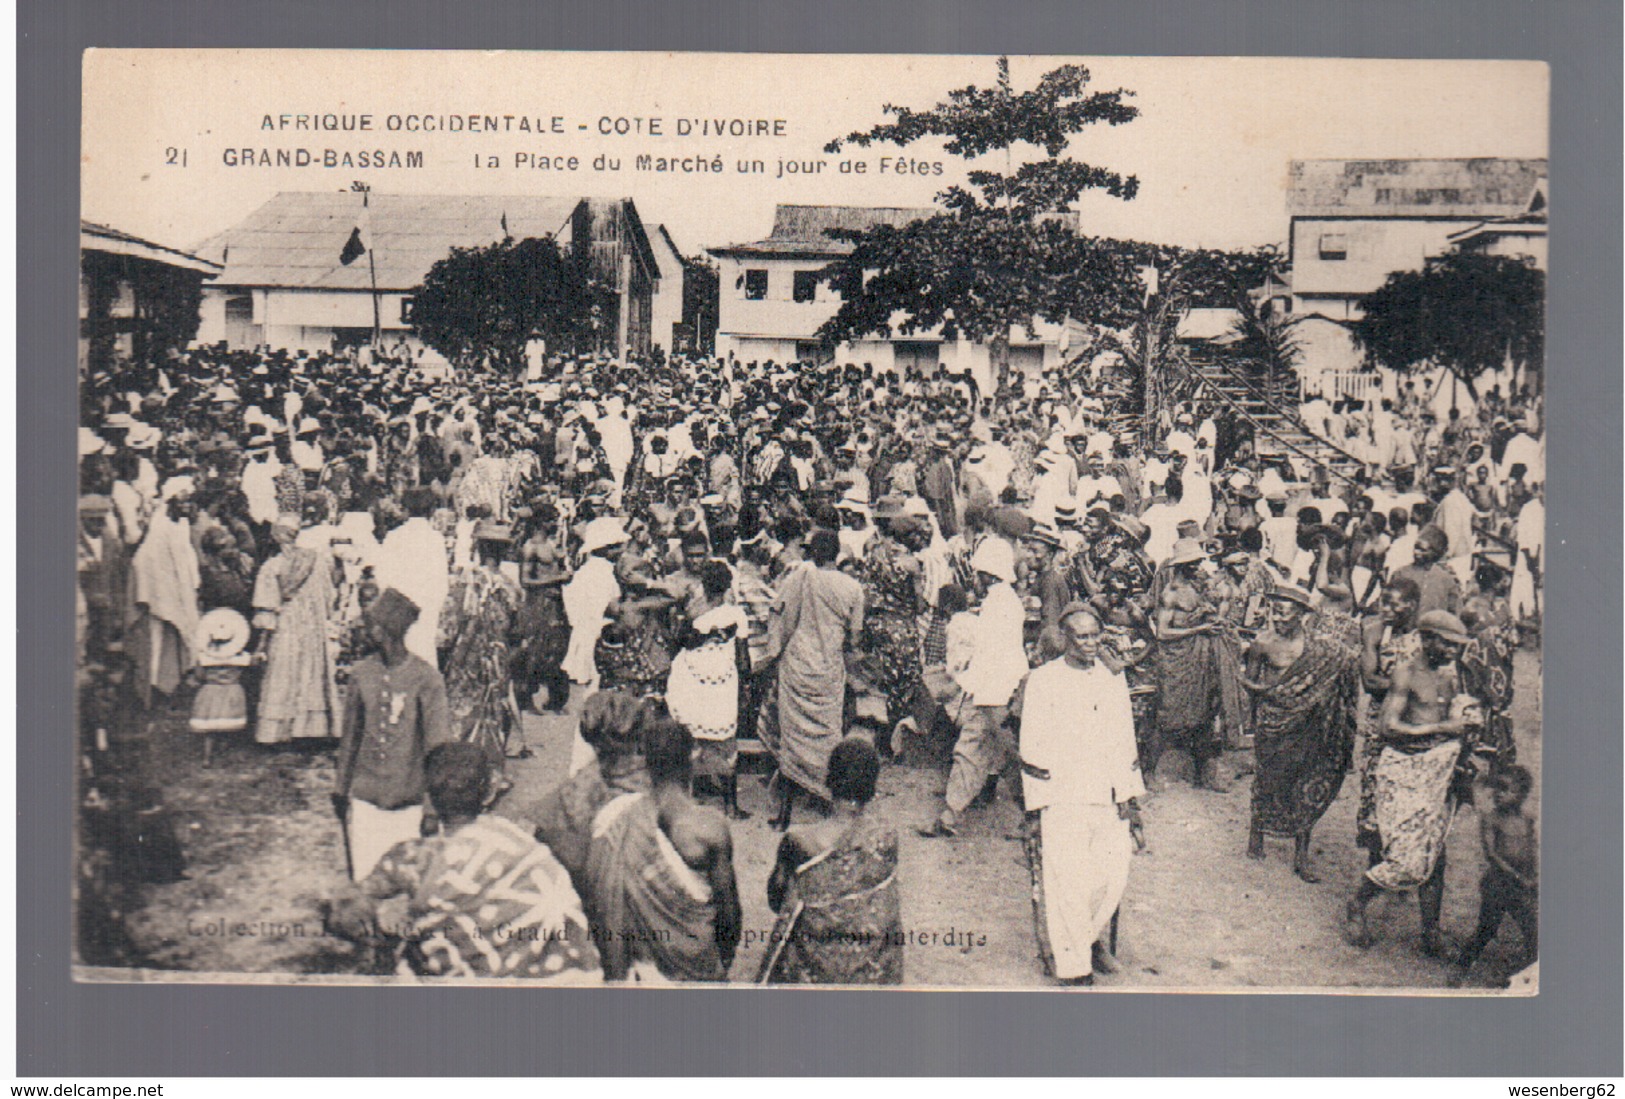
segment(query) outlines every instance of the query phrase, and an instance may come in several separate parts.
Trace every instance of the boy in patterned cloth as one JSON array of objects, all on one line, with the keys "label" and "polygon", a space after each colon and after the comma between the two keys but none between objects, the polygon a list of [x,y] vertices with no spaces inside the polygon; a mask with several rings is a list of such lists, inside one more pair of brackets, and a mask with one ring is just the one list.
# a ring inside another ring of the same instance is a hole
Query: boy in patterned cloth
[{"label": "boy in patterned cloth", "polygon": [[430,750],[425,765],[430,799],[442,826],[438,835],[396,844],[359,885],[360,896],[341,901],[333,922],[340,932],[356,937],[375,935],[380,927],[400,941],[397,971],[403,975],[520,978],[566,984],[600,983],[603,974],[580,901],[564,868],[542,844],[513,822],[485,812],[493,779],[484,754],[475,744],[453,742]]}]

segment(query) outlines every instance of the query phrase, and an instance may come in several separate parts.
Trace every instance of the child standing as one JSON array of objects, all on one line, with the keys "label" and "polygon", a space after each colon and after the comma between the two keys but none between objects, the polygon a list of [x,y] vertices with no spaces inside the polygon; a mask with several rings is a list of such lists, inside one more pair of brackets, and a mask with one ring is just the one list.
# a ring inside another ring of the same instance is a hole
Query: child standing
[{"label": "child standing", "polygon": [[249,623],[241,614],[229,608],[216,608],[204,615],[200,621],[197,640],[198,671],[202,684],[194,698],[189,723],[191,731],[205,736],[204,758],[205,766],[210,762],[215,734],[240,732],[247,728],[247,702],[241,679],[243,671],[252,661],[252,655],[246,651],[250,635]]},{"label": "child standing", "polygon": [[1510,915],[1518,924],[1523,939],[1525,958],[1516,968],[1527,966],[1538,957],[1537,926],[1538,896],[1537,867],[1538,844],[1534,820],[1525,812],[1525,803],[1532,786],[1531,772],[1520,765],[1510,765],[1497,769],[1492,778],[1493,810],[1482,818],[1481,835],[1487,863],[1481,883],[1481,908],[1476,935],[1459,958],[1460,982],[1495,936],[1504,916]]}]

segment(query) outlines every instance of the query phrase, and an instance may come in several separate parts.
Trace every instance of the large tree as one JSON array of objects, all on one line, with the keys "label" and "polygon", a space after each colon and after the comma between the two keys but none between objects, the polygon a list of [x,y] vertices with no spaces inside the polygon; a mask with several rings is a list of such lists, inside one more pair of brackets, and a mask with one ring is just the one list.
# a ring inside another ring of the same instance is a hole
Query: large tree
[{"label": "large tree", "polygon": [[484,247],[453,248],[449,256],[435,263],[414,295],[413,325],[422,341],[459,366],[478,366],[513,373],[524,369],[526,345],[533,339],[544,339],[550,347],[574,350],[594,348],[607,335],[612,335],[616,297],[612,289],[593,279],[584,264],[563,253],[551,236],[514,241],[511,237]]},{"label": "large tree", "polygon": [[1545,275],[1531,259],[1470,253],[1452,253],[1428,260],[1421,271],[1393,272],[1382,286],[1360,300],[1364,316],[1353,324],[1353,336],[1371,362],[1402,371],[1441,365],[1462,381],[1476,401],[1476,380],[1486,372],[1510,365],[1539,370],[1544,354]]},{"label": "large tree", "polygon": [[978,166],[967,173],[967,186],[952,185],[937,196],[946,212],[902,226],[832,233],[856,249],[826,270],[826,277],[843,295],[843,305],[819,333],[831,343],[875,332],[889,334],[894,313],[904,334],[941,327],[944,334],[1004,344],[1012,326],[1031,328],[1035,320],[1081,315],[1122,318],[1119,288],[1126,273],[1121,255],[1092,246],[1049,215],[1068,212],[1084,190],[1098,190],[1128,201],[1137,193],[1138,179],[1065,157],[1072,136],[1097,123],[1120,125],[1138,117],[1125,89],[1089,92],[1090,73],[1081,65],[1065,65],[1044,75],[1034,89],[1017,92],[1012,85],[1008,59],[1000,57],[993,88],[970,86],[949,92],[946,101],[922,111],[887,104],[883,109],[893,120],[828,143],[827,153],[884,142],[904,147],[925,139],[942,139],[945,152],[977,163],[1002,153],[1003,171]]}]

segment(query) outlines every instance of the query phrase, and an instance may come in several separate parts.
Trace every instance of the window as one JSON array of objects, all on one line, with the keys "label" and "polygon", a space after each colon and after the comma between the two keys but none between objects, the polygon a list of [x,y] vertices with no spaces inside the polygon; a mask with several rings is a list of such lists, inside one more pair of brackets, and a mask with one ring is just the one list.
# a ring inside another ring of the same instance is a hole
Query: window
[{"label": "window", "polygon": [[793,275],[793,290],[792,295],[794,302],[814,302],[819,279],[819,273],[815,271],[795,271]]},{"label": "window", "polygon": [[767,297],[768,273],[766,269],[747,269],[744,274],[744,282],[745,296],[747,300],[763,300]]},{"label": "window", "polygon": [[414,298],[410,296],[401,297],[400,304],[400,322],[404,324],[411,325],[414,319],[413,313],[414,309]]},{"label": "window", "polygon": [[1319,242],[1319,257],[1323,260],[1342,260],[1347,258],[1347,240],[1345,234],[1337,233],[1321,234]]}]

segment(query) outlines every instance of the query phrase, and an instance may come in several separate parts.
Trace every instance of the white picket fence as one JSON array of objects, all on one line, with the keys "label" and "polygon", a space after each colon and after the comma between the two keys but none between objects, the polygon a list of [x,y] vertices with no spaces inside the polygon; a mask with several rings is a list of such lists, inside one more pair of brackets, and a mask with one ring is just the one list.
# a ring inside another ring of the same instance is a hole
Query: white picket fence
[{"label": "white picket fence", "polygon": [[1383,396],[1382,376],[1376,372],[1362,371],[1325,371],[1320,374],[1321,394],[1326,400],[1333,401],[1350,398],[1374,403]]}]

